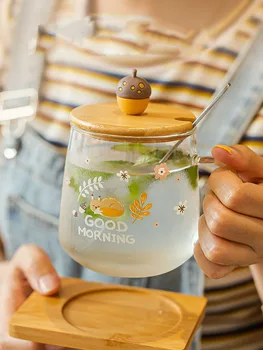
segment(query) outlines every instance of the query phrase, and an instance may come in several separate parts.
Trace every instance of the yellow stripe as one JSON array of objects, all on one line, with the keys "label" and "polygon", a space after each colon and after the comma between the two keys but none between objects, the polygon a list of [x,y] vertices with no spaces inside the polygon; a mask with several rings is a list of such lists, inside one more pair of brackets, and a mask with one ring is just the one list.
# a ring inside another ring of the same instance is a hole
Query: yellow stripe
[{"label": "yellow stripe", "polygon": [[72,109],[72,108],[67,106],[54,103],[50,101],[41,101],[40,104],[40,106],[43,106],[51,108],[57,110],[62,110],[68,113],[70,113]]},{"label": "yellow stripe", "polygon": [[245,283],[241,285],[234,286],[229,289],[227,287],[224,289],[217,290],[211,291],[206,291],[205,294],[207,296],[214,295],[212,296],[222,295],[220,296],[225,295],[234,291],[240,291],[244,289],[246,289],[250,286],[254,285],[254,282],[252,281],[248,283]]},{"label": "yellow stripe", "polygon": [[[56,64],[49,63],[49,67],[57,70],[66,71],[70,71],[75,73],[79,73],[83,75],[88,75],[89,77],[93,76],[95,78],[112,81],[112,82],[117,83],[118,83],[118,79],[110,76],[101,75],[101,74],[94,72],[87,71],[87,70],[76,67],[65,66],[61,66]],[[198,70],[206,72],[210,74],[213,73],[217,75],[223,76],[227,73],[226,72],[220,68],[209,66],[205,66],[198,62],[190,62],[182,66],[183,70],[188,72],[187,73],[192,69],[195,73],[197,69]],[[180,69],[181,73],[182,69]]]},{"label": "yellow stripe", "polygon": [[[202,97],[210,99],[212,95],[210,92],[202,91],[200,91],[186,87],[175,87],[167,86],[156,84],[152,84],[152,89],[161,92],[170,92],[183,93],[187,95],[198,97]],[[81,85],[77,85],[76,83],[72,82],[66,82],[66,87],[70,87],[74,90],[77,90],[83,92],[89,92],[94,93],[100,95],[105,95],[113,97],[115,93],[116,92],[98,90],[94,88],[90,87],[86,87]],[[65,82],[61,81],[54,81],[48,80],[50,81],[46,81],[46,84],[54,85],[65,85]]]},{"label": "yellow stripe", "polygon": [[160,92],[169,92],[184,93],[188,95],[199,97],[204,97],[209,99],[214,95],[209,92],[196,90],[191,88],[185,87],[174,87],[162,85],[151,84],[153,90],[156,90]]},{"label": "yellow stripe", "polygon": [[236,58],[227,54],[227,53],[215,51],[216,50],[212,50],[208,51],[208,53],[209,55],[214,57],[217,58],[222,58],[227,60],[231,62],[235,61]]},{"label": "yellow stripe", "polygon": [[[245,340],[248,336],[252,336],[252,335],[256,336],[257,334],[260,335],[260,339],[262,339],[263,338],[262,334],[263,326],[259,329],[255,329],[257,330],[249,329],[251,330],[247,331],[241,333],[237,333],[225,335],[218,335],[220,336],[213,335],[203,338],[202,341],[203,344],[209,344],[217,343],[218,346],[222,341],[222,343],[228,340],[229,341],[231,341],[231,339],[235,340],[240,339],[238,340],[245,338]],[[238,345],[235,346],[238,346],[234,348],[235,349],[239,349]],[[259,338],[254,339],[257,341],[258,339]],[[224,345],[227,347],[227,344]],[[233,348],[231,347],[232,350]],[[226,348],[221,348],[224,349]]]},{"label": "yellow stripe", "polygon": [[56,37],[51,35],[47,33],[40,33],[39,38],[39,40],[43,40],[54,41],[56,40]]},{"label": "yellow stripe", "polygon": [[[176,87],[157,84],[152,83],[154,84],[151,84],[153,90],[155,90],[161,92],[173,92],[184,93],[193,96],[209,98],[211,98],[212,94],[210,92],[202,91],[197,90],[186,87]],[[100,80],[114,82],[116,85],[120,79],[113,77],[99,74],[94,72],[84,71],[80,69],[76,68],[70,68],[53,65],[50,65],[59,70],[64,71],[78,72],[91,78],[95,78],[96,80]],[[94,90],[92,88],[78,85],[75,83],[66,82],[67,86],[71,86],[72,88],[76,88],[83,91],[92,91]],[[64,84],[66,83],[62,81],[58,81],[57,84]],[[107,94],[107,91],[101,91],[101,94]],[[55,83],[57,82],[48,81],[47,79],[47,83]],[[93,91],[97,93],[99,92],[95,91]],[[108,93],[112,94],[112,92]]]},{"label": "yellow stripe", "polygon": [[261,24],[262,23],[257,23],[251,19],[248,19],[246,22],[246,23],[249,27],[256,28],[260,26]]},{"label": "yellow stripe", "polygon": [[100,80],[112,82],[116,84],[119,82],[119,79],[111,76],[102,75],[102,74],[94,72],[89,72],[91,71],[81,69],[76,67],[72,67],[62,66],[54,64],[51,64],[48,66],[57,70],[64,71],[69,71],[74,73],[78,73],[82,75],[86,75],[87,77],[91,77],[97,80],[98,79]]},{"label": "yellow stripe", "polygon": [[58,120],[43,114],[39,112],[36,116],[36,120],[38,120],[42,122],[42,123],[49,124],[55,124],[67,130],[71,129],[70,128],[70,124],[65,122],[62,122]]},{"label": "yellow stripe", "polygon": [[[48,80],[50,81],[45,81],[45,84],[48,85],[52,85],[54,86],[59,85],[63,87],[71,87],[73,91],[74,90],[75,90],[86,93],[85,92],[96,94],[99,95],[103,95],[109,97],[115,97],[115,92],[108,91],[104,90],[100,90],[96,88],[90,87],[86,87],[79,84],[73,83],[75,82],[69,83],[68,81],[65,85],[65,82],[61,81],[54,81]],[[45,94],[45,90],[48,88],[45,86],[43,88],[44,93],[42,94]]]},{"label": "yellow stripe", "polygon": [[246,33],[240,31],[236,33],[235,36],[238,40],[248,41],[251,37]]},{"label": "yellow stripe", "polygon": [[254,141],[250,140],[252,141],[245,141],[241,142],[241,144],[249,147],[249,146],[254,147],[262,148],[263,151],[263,141]]},{"label": "yellow stripe", "polygon": [[181,67],[180,68],[180,72],[183,71],[187,71],[185,72],[189,73],[189,70],[193,70],[194,74],[196,71],[200,71],[206,73],[210,75],[213,74],[218,75],[223,77],[228,72],[225,70],[223,70],[220,68],[210,66],[206,66],[201,63],[197,62],[192,62],[194,63],[188,62]]}]

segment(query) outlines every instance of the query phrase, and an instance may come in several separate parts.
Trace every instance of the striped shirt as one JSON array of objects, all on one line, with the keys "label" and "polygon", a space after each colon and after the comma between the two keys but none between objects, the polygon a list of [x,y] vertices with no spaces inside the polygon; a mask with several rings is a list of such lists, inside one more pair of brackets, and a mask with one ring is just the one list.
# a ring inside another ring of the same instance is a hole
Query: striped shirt
[{"label": "striped shirt", "polygon": [[[183,33],[160,30],[154,24],[143,19],[136,22],[132,19],[125,24],[120,35],[119,28],[105,25],[100,27],[97,37],[85,40],[86,47],[77,43],[73,46],[65,40],[56,40],[52,26],[40,29],[37,54],[45,57],[45,61],[40,90],[40,103],[36,119],[32,123],[33,127],[45,140],[62,147],[67,147],[69,135],[69,114],[72,109],[80,105],[96,103],[115,100],[115,90],[117,82],[124,76],[128,75],[136,62],[139,74],[148,80],[152,87],[152,101],[177,104],[189,108],[197,115],[207,106],[216,89],[233,76],[240,62],[245,56],[250,46],[260,29],[263,19],[263,1],[244,1],[246,5],[238,16],[230,16],[225,24],[209,31],[205,30],[189,36]],[[206,280],[205,291],[208,301],[207,314],[203,325],[202,350],[222,349],[244,349],[255,350],[263,348],[263,320],[260,308],[261,304],[254,285],[249,269],[238,269],[230,275],[219,281]],[[263,109],[261,109],[250,126],[241,142],[263,155]],[[106,57],[99,54],[106,51],[111,54]],[[58,18],[64,15],[59,11]],[[116,54],[123,52],[122,56]]]}]

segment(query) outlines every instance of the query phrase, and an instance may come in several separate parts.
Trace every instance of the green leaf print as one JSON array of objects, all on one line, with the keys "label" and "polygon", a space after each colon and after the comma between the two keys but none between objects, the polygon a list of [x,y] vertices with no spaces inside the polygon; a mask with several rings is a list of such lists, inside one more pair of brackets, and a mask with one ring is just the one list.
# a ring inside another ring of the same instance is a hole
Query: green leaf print
[{"label": "green leaf print", "polygon": [[130,194],[130,200],[133,201],[139,197],[140,197],[141,193],[145,192],[147,188],[152,182],[154,180],[154,176],[150,175],[143,175],[145,176],[136,177],[136,179],[132,181],[131,182],[128,186],[128,187]]},{"label": "green leaf print", "polygon": [[[159,150],[157,149],[146,155],[140,156],[137,160],[135,164],[135,166],[137,166],[145,164],[156,164],[166,155],[169,150],[167,149]],[[190,164],[191,157],[190,156],[185,154],[181,151],[177,149],[171,156],[167,162],[167,163],[171,168],[175,167],[177,168],[181,167],[182,168]]]},{"label": "green leaf print", "polygon": [[116,174],[100,171],[96,171],[88,169],[85,169],[80,167],[76,167],[74,166],[75,170],[74,168],[72,172],[74,174],[73,176],[78,180],[82,181],[84,177],[85,178],[89,178],[102,177],[104,181],[105,180],[106,180],[115,175]]},{"label": "green leaf print", "polygon": [[106,162],[102,162],[100,166],[105,170],[111,172],[112,172],[115,174],[119,172],[121,170],[126,170],[130,168],[134,165],[134,163],[126,161],[104,161]]},{"label": "green leaf print", "polygon": [[70,186],[74,189],[76,193],[79,193],[79,187],[83,180],[88,179],[100,178],[101,177],[103,181],[104,181],[114,176],[116,174],[100,171],[96,171],[88,169],[87,169],[70,164],[68,167],[67,172],[71,175],[70,182]]},{"label": "green leaf print", "polygon": [[152,152],[153,148],[151,147],[146,146],[142,144],[138,144],[135,143],[131,144],[121,144],[115,145],[112,147],[112,151],[113,150],[121,152],[128,152],[137,153],[143,155]]},{"label": "green leaf print", "polygon": [[185,168],[185,172],[187,176],[191,186],[194,190],[198,187],[198,166],[192,166],[186,169]]},{"label": "green leaf print", "polygon": [[79,191],[79,186],[76,182],[75,178],[72,176],[70,179],[70,184],[69,186],[73,188],[76,193],[80,192]]}]

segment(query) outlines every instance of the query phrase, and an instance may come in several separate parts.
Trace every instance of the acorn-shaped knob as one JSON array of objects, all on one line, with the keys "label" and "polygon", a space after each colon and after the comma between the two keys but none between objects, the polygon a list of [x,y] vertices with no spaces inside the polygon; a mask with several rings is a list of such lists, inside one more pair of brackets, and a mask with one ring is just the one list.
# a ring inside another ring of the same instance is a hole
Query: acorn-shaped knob
[{"label": "acorn-shaped knob", "polygon": [[135,68],[132,75],[125,77],[119,81],[117,88],[117,100],[119,107],[124,114],[131,115],[139,115],[143,113],[146,109],[148,105],[151,94],[151,87],[149,83],[143,78],[137,76],[137,71]]}]

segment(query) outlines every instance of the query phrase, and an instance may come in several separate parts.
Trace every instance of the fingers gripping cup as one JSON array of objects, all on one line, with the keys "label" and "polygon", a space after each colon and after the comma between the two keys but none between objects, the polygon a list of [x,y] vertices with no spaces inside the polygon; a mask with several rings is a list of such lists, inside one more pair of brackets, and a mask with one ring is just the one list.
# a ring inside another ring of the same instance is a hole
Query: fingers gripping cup
[{"label": "fingers gripping cup", "polygon": [[[197,239],[199,210],[198,172],[196,150],[195,130],[192,125],[196,117],[188,110],[168,105],[148,103],[151,89],[148,83],[135,75],[122,79],[117,88],[117,102],[84,106],[74,109],[71,114],[71,133],[66,162],[62,199],[59,235],[61,244],[71,257],[85,267],[104,274],[122,277],[144,277],[162,274],[174,269],[192,257],[194,244]],[[126,95],[125,91],[133,86],[143,89],[142,83],[145,89],[142,99],[134,98],[136,92]],[[184,140],[165,163],[158,163],[178,140]]]}]

